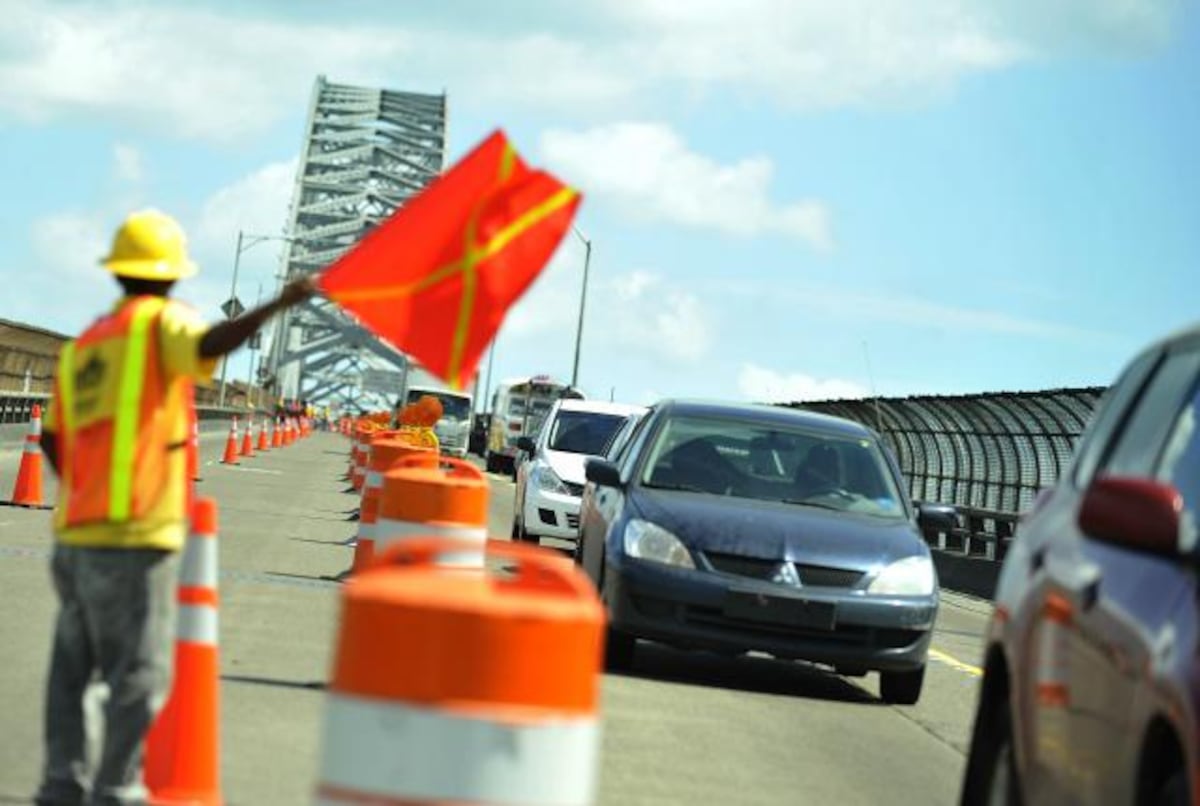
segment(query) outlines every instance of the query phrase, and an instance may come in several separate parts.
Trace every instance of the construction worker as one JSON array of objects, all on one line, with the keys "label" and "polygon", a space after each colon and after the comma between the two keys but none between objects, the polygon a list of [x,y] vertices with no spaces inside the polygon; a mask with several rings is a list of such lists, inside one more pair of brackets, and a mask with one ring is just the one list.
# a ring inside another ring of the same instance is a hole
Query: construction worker
[{"label": "construction worker", "polygon": [[[240,346],[274,314],[311,296],[316,286],[307,278],[288,283],[278,298],[235,319],[209,327],[191,309],[167,298],[174,282],[197,271],[187,254],[184,232],[172,218],[154,209],[132,213],[116,232],[110,254],[101,261],[124,290],[122,298],[62,351],[40,445],[60,480],[54,517],[55,543],[51,570],[59,602],[45,702],[45,764],[36,804],[141,804],[147,796],[142,780],[143,740],[170,689],[175,628],[178,551],[185,541],[191,489],[186,469],[193,381],[209,382],[218,359]],[[108,685],[104,740],[95,771],[85,769],[84,692],[94,675]]]}]

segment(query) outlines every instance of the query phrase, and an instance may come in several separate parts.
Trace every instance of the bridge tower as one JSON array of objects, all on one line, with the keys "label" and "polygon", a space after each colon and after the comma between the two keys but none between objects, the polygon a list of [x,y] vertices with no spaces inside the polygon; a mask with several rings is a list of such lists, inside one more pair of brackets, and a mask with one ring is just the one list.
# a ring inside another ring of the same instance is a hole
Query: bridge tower
[{"label": "bridge tower", "polygon": [[[447,97],[335,84],[318,75],[314,85],[289,213],[282,272],[287,279],[327,267],[440,173],[445,162]],[[369,409],[390,408],[395,399],[378,388],[363,389],[362,378],[403,377],[410,365],[406,356],[371,334],[330,303],[316,297],[277,318],[262,375],[274,383],[270,390],[278,397]]]}]

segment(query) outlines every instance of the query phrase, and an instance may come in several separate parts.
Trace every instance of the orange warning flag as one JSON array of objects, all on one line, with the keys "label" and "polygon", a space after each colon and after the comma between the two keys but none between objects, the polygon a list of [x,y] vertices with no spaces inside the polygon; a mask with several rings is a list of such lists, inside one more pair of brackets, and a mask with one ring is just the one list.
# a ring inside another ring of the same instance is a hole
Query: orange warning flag
[{"label": "orange warning flag", "polygon": [[520,298],[547,263],[569,227],[580,202],[580,193],[543,171],[528,167],[520,158],[502,131],[497,130],[451,169],[402,206],[320,276],[317,282],[325,295],[355,316],[361,323],[452,385],[462,387],[500,326],[508,309]]}]

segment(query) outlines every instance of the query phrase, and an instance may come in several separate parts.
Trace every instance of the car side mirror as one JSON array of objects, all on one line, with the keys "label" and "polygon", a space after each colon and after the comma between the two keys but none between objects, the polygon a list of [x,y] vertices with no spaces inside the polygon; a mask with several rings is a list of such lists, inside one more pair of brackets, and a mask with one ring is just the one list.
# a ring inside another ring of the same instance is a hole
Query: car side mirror
[{"label": "car side mirror", "polygon": [[585,476],[587,480],[601,486],[621,488],[622,484],[618,467],[613,463],[606,460],[595,458],[589,458],[585,464]]},{"label": "car side mirror", "polygon": [[918,524],[923,532],[949,532],[958,527],[957,509],[954,505],[928,502],[914,502],[916,507]]},{"label": "car side mirror", "polygon": [[517,445],[518,449],[531,455],[534,454],[536,449],[534,441],[530,436],[522,436],[518,438]]},{"label": "car side mirror", "polygon": [[[1183,550],[1191,550],[1192,546],[1181,546],[1182,496],[1174,486],[1141,478],[1121,477],[1103,477],[1094,481],[1087,489],[1078,516],[1078,525],[1086,535],[1096,540],[1140,551],[1166,556],[1179,556]],[[1188,542],[1195,542],[1192,535]]]}]

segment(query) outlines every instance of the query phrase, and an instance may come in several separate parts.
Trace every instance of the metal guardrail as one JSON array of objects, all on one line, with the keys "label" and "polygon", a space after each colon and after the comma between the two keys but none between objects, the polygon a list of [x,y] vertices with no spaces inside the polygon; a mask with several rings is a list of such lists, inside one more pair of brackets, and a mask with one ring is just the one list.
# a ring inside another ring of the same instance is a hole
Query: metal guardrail
[{"label": "metal guardrail", "polygon": [[[20,394],[0,392],[0,425],[29,423],[34,403],[46,407],[50,401],[50,395],[42,394]],[[245,417],[248,409],[202,405],[197,405],[198,419],[202,421],[228,419],[234,416]]]}]

